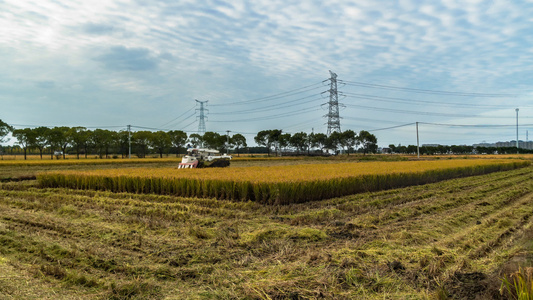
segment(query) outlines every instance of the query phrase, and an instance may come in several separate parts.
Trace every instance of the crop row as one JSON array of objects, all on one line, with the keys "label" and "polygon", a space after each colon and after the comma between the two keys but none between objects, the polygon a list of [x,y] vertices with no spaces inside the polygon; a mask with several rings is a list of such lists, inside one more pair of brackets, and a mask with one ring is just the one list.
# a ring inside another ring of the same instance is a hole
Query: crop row
[{"label": "crop row", "polygon": [[188,169],[162,168],[156,169],[144,168],[80,171],[60,171],[40,174],[37,178],[42,187],[64,187],[68,188],[106,190],[116,192],[149,193],[175,195],[189,197],[212,198],[247,201],[248,200],[271,204],[282,204],[297,203],[330,198],[364,192],[381,190],[435,182],[452,178],[476,175],[505,170],[509,170],[529,165],[529,161],[515,160],[487,160],[420,161],[353,163],[325,164],[217,169]]},{"label": "crop row", "polygon": [[521,243],[533,224],[532,167],[445,181],[434,184],[377,192],[360,194],[297,205],[272,206],[249,202],[238,202],[176,197],[163,195],[118,193],[84,190],[35,188],[37,183],[24,184],[16,182],[0,185],[0,269],[3,294],[8,298],[95,298],[118,299],[206,298],[219,299],[380,299],[387,298],[410,299],[431,299],[447,293],[449,298],[460,299],[472,298],[489,299],[488,295],[499,295],[501,264],[522,252]]}]

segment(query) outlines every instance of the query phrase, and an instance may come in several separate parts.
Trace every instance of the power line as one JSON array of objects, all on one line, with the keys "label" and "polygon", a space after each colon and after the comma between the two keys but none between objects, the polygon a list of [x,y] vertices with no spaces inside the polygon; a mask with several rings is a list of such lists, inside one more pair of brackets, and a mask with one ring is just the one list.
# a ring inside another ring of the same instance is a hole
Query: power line
[{"label": "power line", "polygon": [[408,92],[428,94],[441,95],[453,96],[466,97],[516,97],[520,95],[514,94],[502,94],[480,93],[458,92],[452,91],[434,90],[414,88],[410,88],[394,86],[378,84],[374,84],[352,81],[348,81],[338,80],[342,83],[348,85],[363,87],[379,89],[392,90],[404,91]]},{"label": "power line", "polygon": [[386,108],[382,108],[369,106],[349,104],[346,104],[347,107],[351,107],[365,109],[370,110],[390,112],[395,113],[412,114],[416,115],[439,116],[447,117],[472,118],[488,118],[495,119],[493,118],[506,119],[510,118],[512,117],[490,116],[469,115],[459,114],[455,114],[443,113],[431,112],[417,111],[405,110]]},{"label": "power line", "polygon": [[360,121],[366,121],[374,123],[379,123],[398,124],[403,124],[402,122],[387,120],[378,119],[368,118],[356,117],[358,118],[347,117],[342,118],[345,120]]},{"label": "power line", "polygon": [[185,118],[181,120],[176,123],[174,123],[170,124],[167,128],[172,128],[177,127],[177,125],[195,116],[196,114],[196,112],[194,112]]},{"label": "power line", "polygon": [[163,127],[168,124],[171,123],[180,118],[187,113],[195,109],[195,106],[193,106],[193,107],[180,115],[174,119],[164,124],[159,126],[159,127]]},{"label": "power line", "polygon": [[[270,105],[265,107],[261,107],[256,109],[251,109],[239,111],[233,111],[229,112],[231,114],[243,114],[248,113],[261,112],[272,111],[286,108],[296,106],[301,104],[297,103],[296,104],[284,105]],[[307,99],[318,95],[319,94],[314,94],[312,95],[311,95],[287,102],[291,103],[292,102],[302,102],[302,100],[306,100]],[[211,115],[228,115],[228,113],[228,112],[221,112],[217,113],[211,113]],[[311,101],[322,100],[322,98],[316,98],[314,99],[308,101]]]},{"label": "power line", "polygon": [[399,103],[403,103],[408,102],[409,104],[420,105],[424,105],[428,104],[440,106],[457,106],[479,108],[509,108],[509,105],[500,105],[478,104],[461,103],[453,102],[439,102],[423,100],[409,99],[393,97],[377,96],[373,95],[353,93],[348,92],[344,92],[341,94],[346,96],[346,97],[377,101],[386,102]]},{"label": "power line", "polygon": [[297,123],[289,126],[285,126],[284,128],[285,128],[284,132],[288,132],[287,130],[290,128],[301,128],[305,126],[306,127],[307,127],[311,124],[323,125],[316,119],[318,118],[313,118],[313,119]]},{"label": "power line", "polygon": [[259,118],[244,119],[238,120],[219,120],[211,121],[209,122],[225,123],[246,122],[258,121],[275,119],[277,118],[281,118],[291,116],[298,115],[305,112],[315,111],[319,111],[321,109],[314,107],[310,107],[312,108],[307,108],[283,114],[279,114],[267,116]]},{"label": "power line", "polygon": [[[483,124],[451,124],[437,123],[423,122],[419,122],[419,124],[432,125],[436,126],[457,127],[466,127],[487,128],[496,128],[513,127],[513,128],[517,125],[503,125]],[[533,126],[533,124],[520,124],[520,126]]]},{"label": "power line", "polygon": [[[261,101],[268,100],[274,100],[298,94],[317,89],[322,88],[322,82],[318,82],[320,83],[317,83],[300,88],[280,93],[273,95],[268,96],[249,100],[237,101],[228,103],[216,104],[211,104],[211,106],[219,106],[236,105],[240,105],[254,103]],[[317,85],[321,85],[319,86],[314,88],[308,89],[306,89]]]},{"label": "power line", "polygon": [[404,124],[390,127],[376,129],[368,130],[366,131],[372,132],[386,130],[394,129],[403,127],[415,125],[417,123],[406,123],[408,124]]},{"label": "power line", "polygon": [[194,121],[183,127],[183,131],[184,130],[190,126],[191,125],[195,123],[196,121],[195,119]]}]

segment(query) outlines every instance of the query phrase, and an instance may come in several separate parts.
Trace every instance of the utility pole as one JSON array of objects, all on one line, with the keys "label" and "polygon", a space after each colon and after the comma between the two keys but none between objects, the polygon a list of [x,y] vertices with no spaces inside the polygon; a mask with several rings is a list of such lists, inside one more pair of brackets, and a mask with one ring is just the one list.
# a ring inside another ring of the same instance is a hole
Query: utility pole
[{"label": "utility pole", "polygon": [[307,154],[310,155],[310,151],[311,145],[313,141],[312,139],[314,138],[314,128],[313,126],[311,135],[308,136],[308,143],[307,147],[308,149]]},{"label": "utility pole", "polygon": [[517,154],[521,151],[518,151],[518,110],[519,110],[517,107],[516,112],[516,154]]},{"label": "utility pole", "polygon": [[420,158],[419,143],[419,135],[418,126],[419,122],[416,122],[416,127],[417,143],[417,157]]},{"label": "utility pole", "polygon": [[208,113],[208,110],[204,108],[204,104],[207,104],[208,100],[204,101],[195,100],[196,102],[200,104],[200,108],[195,110],[199,110],[200,114],[199,117],[198,134],[202,134],[201,135],[205,134],[206,130],[205,120],[206,120],[205,112],[207,111]]},{"label": "utility pole", "polygon": [[231,132],[230,130],[226,130],[227,136],[226,149],[226,153],[229,154],[229,133]]},{"label": "utility pole", "polygon": [[339,107],[337,85],[337,76],[338,75],[329,70],[330,74],[330,87],[329,91],[330,95],[329,102],[322,105],[328,104],[329,108],[328,113],[323,116],[328,118],[327,125],[328,126],[327,131],[328,138],[331,134],[331,133],[336,131],[340,133],[341,131],[340,124]]},{"label": "utility pole", "polygon": [[131,159],[131,125],[127,125],[128,137],[128,146],[129,144],[128,158]]}]

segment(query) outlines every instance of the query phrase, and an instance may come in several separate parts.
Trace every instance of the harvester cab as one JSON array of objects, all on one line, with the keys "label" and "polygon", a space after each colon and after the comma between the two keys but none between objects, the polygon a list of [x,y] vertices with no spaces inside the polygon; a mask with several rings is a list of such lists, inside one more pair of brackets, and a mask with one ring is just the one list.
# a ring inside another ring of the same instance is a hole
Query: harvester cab
[{"label": "harvester cab", "polygon": [[232,156],[226,154],[218,155],[219,151],[211,149],[187,148],[187,154],[182,158],[182,162],[179,164],[178,168],[193,168],[216,167],[226,167],[230,165],[230,161]]}]

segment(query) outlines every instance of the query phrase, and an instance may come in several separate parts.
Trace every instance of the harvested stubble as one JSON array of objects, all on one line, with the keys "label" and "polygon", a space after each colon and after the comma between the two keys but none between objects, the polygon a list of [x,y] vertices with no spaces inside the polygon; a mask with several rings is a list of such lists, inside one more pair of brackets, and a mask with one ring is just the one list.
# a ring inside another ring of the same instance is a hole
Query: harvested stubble
[{"label": "harvested stubble", "polygon": [[488,159],[484,160],[419,161],[319,164],[267,167],[258,167],[215,169],[189,169],[163,168],[157,169],[143,168],[83,171],[61,171],[40,174],[37,178],[42,187],[64,187],[68,188],[106,190],[116,192],[149,193],[175,195],[190,197],[213,198],[245,201],[249,200],[272,204],[289,204],[330,198],[364,192],[381,190],[435,182],[446,179],[483,174],[498,171],[515,169],[529,165],[529,161],[517,160]]}]

